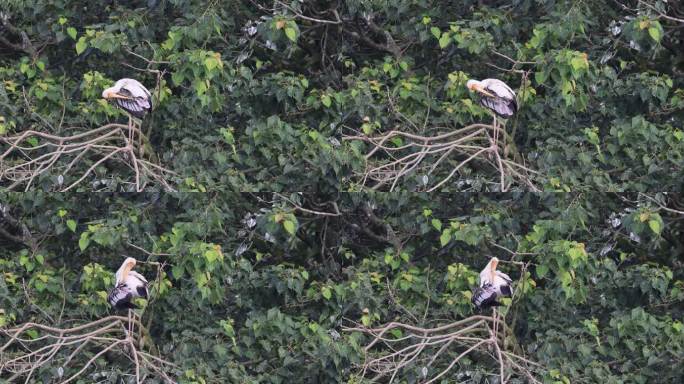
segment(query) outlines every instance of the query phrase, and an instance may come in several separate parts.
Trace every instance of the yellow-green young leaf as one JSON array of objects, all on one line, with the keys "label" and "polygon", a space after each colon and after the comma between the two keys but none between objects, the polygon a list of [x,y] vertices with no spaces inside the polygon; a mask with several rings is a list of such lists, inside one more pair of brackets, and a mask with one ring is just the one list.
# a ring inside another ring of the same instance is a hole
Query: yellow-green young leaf
[{"label": "yellow-green young leaf", "polygon": [[322,295],[326,300],[330,300],[332,296],[332,292],[330,288],[326,286],[324,287],[322,287],[321,291]]},{"label": "yellow-green young leaf", "polygon": [[442,33],[440,29],[437,27],[432,27],[430,30],[433,35],[434,36],[438,39],[440,38]]},{"label": "yellow-green young leaf", "polygon": [[679,333],[681,333],[684,328],[684,326],[681,322],[677,321],[675,321],[672,326],[674,330],[678,332]]},{"label": "yellow-green young leaf", "polygon": [[431,223],[434,228],[439,231],[441,231],[442,225],[441,221],[438,219],[432,219]]},{"label": "yellow-green young leaf", "polygon": [[217,260],[219,257],[220,256],[218,251],[215,249],[210,249],[206,251],[205,251],[204,255],[206,259],[210,264]]},{"label": "yellow-green young leaf", "polygon": [[218,66],[218,60],[214,57],[208,57],[204,60],[204,64],[208,71],[210,72],[215,68]]},{"label": "yellow-green young leaf", "polygon": [[361,319],[362,324],[367,327],[371,325],[371,319],[369,315],[363,315]]},{"label": "yellow-green young leaf", "polygon": [[283,226],[287,232],[291,235],[294,235],[296,231],[296,227],[294,222],[289,220],[285,220],[284,222],[283,220]]},{"label": "yellow-green young leaf", "polygon": [[66,18],[62,16],[60,18],[59,16],[58,22],[60,25],[64,25],[67,21],[67,18]]},{"label": "yellow-green young leaf", "polygon": [[84,251],[88,246],[90,241],[89,237],[90,233],[88,232],[83,232],[80,237],[79,242],[79,247],[81,251]]},{"label": "yellow-green young leaf", "polygon": [[648,28],[648,32],[651,37],[654,41],[659,42],[661,38],[661,33],[660,29],[655,26],[653,26]]},{"label": "yellow-green young leaf", "polygon": [[443,49],[448,46],[451,41],[450,34],[448,33],[443,33],[439,39],[439,45],[441,49]]},{"label": "yellow-green young leaf", "polygon": [[74,40],[76,40],[77,32],[77,30],[73,27],[68,27],[67,30],[67,34]]},{"label": "yellow-green young leaf", "polygon": [[67,227],[73,232],[75,233],[76,227],[76,221],[69,219],[66,223]]},{"label": "yellow-green young leaf", "polygon": [[655,219],[653,219],[648,222],[650,228],[655,234],[659,235],[661,233],[661,229],[662,230],[660,221]]},{"label": "yellow-green young leaf", "polygon": [[60,217],[64,217],[67,213],[67,211],[63,209],[59,209],[61,210],[58,210],[57,215]]},{"label": "yellow-green young leaf", "polygon": [[572,68],[576,71],[578,71],[581,69],[586,69],[587,67],[587,60],[581,57],[575,57],[571,60],[571,64]]},{"label": "yellow-green young leaf", "polygon": [[87,47],[88,44],[87,43],[85,36],[82,36],[77,42],[75,46],[76,52],[77,54],[81,54]]},{"label": "yellow-green young leaf", "polygon": [[451,235],[449,230],[444,230],[446,231],[443,231],[440,237],[440,243],[443,248],[446,244],[448,244],[451,239]]},{"label": "yellow-green young leaf", "polygon": [[289,40],[293,41],[291,42],[296,42],[297,38],[296,30],[295,29],[290,27],[287,27],[283,30],[285,30],[285,33]]},{"label": "yellow-green young leaf", "polygon": [[332,101],[329,95],[324,95],[321,97],[321,101],[324,106],[329,108],[331,106],[332,102]]}]

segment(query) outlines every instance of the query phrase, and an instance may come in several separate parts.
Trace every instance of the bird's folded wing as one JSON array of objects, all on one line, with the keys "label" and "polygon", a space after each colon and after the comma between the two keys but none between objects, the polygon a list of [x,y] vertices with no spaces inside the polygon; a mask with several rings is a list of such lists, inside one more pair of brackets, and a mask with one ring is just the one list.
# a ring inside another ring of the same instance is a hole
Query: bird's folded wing
[{"label": "bird's folded wing", "polygon": [[109,304],[115,307],[120,307],[123,303],[127,303],[131,301],[133,296],[130,290],[126,284],[123,283],[118,285],[113,289],[109,293],[107,300]]}]

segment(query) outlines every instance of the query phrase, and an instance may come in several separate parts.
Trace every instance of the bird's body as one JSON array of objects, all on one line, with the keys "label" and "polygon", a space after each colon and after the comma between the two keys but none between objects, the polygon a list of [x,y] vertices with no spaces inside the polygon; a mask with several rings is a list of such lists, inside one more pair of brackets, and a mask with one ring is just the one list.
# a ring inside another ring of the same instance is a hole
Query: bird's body
[{"label": "bird's body", "polygon": [[517,111],[518,107],[515,93],[507,84],[500,80],[491,78],[480,81],[471,79],[467,81],[467,88],[472,91],[476,91],[481,95],[480,100],[481,105],[491,110],[500,117],[509,118],[513,116]]},{"label": "bird's body", "polygon": [[117,106],[123,109],[136,118],[143,118],[152,108],[152,100],[151,93],[141,83],[136,80],[128,78],[124,78],[119,80],[111,87],[104,90],[102,94],[103,99],[113,100]]},{"label": "bird's body", "polygon": [[500,305],[496,298],[504,296],[508,297],[512,296],[512,290],[511,286],[512,280],[507,274],[496,270],[499,260],[494,256],[489,262],[485,268],[480,272],[479,279],[479,287],[474,290],[472,297],[472,303],[478,308],[482,308]]},{"label": "bird's body", "polygon": [[132,270],[136,263],[136,259],[128,257],[124,262],[116,273],[116,278],[115,287],[110,291],[107,299],[110,305],[116,309],[130,309],[137,308],[133,300],[138,297],[148,298],[148,291],[147,289],[148,283],[144,276]]}]

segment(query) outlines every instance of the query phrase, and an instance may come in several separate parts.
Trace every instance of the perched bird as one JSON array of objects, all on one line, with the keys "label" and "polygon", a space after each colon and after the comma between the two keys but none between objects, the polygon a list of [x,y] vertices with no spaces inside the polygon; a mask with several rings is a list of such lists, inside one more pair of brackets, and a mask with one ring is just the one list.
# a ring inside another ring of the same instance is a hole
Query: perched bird
[{"label": "perched bird", "polygon": [[110,291],[107,299],[110,305],[116,309],[133,309],[138,307],[132,302],[136,297],[148,298],[148,283],[144,276],[132,270],[136,264],[136,258],[127,257],[116,273],[116,278],[115,287]]},{"label": "perched bird", "polygon": [[497,257],[493,257],[481,272],[479,278],[479,287],[474,290],[471,301],[478,309],[483,308],[502,305],[496,299],[502,296],[512,297],[511,279],[508,275],[500,271],[496,270],[499,261]]},{"label": "perched bird", "polygon": [[124,78],[119,80],[111,87],[104,90],[102,94],[103,99],[113,100],[117,106],[123,109],[136,118],[143,118],[147,112],[151,111],[152,103],[151,93],[141,83],[136,80],[128,78]]},{"label": "perched bird", "polygon": [[497,79],[485,79],[481,81],[472,79],[467,81],[466,85],[469,90],[477,92],[481,95],[480,100],[481,105],[489,109],[499,116],[505,118],[510,118],[516,113],[518,107],[515,92],[506,84],[502,81]]}]

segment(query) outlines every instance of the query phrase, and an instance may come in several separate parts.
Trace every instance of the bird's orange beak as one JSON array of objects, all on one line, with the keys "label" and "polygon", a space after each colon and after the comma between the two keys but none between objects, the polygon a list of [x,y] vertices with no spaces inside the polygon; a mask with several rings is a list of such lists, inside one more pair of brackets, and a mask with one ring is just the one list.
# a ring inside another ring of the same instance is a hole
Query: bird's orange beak
[{"label": "bird's orange beak", "polygon": [[495,97],[494,95],[487,91],[479,84],[472,84],[469,88],[471,91],[475,91],[480,93],[486,96],[491,97]]},{"label": "bird's orange beak", "polygon": [[134,263],[132,262],[128,262],[130,263],[127,263],[122,273],[122,280],[125,281],[129,272],[133,269],[134,265]]},{"label": "bird's orange beak", "polygon": [[115,92],[110,90],[106,90],[103,94],[103,98],[106,99],[132,99],[129,97],[123,96]]},{"label": "bird's orange beak", "polygon": [[495,273],[498,264],[498,260],[496,259],[492,259],[491,262],[491,281],[494,282],[496,274]]}]

